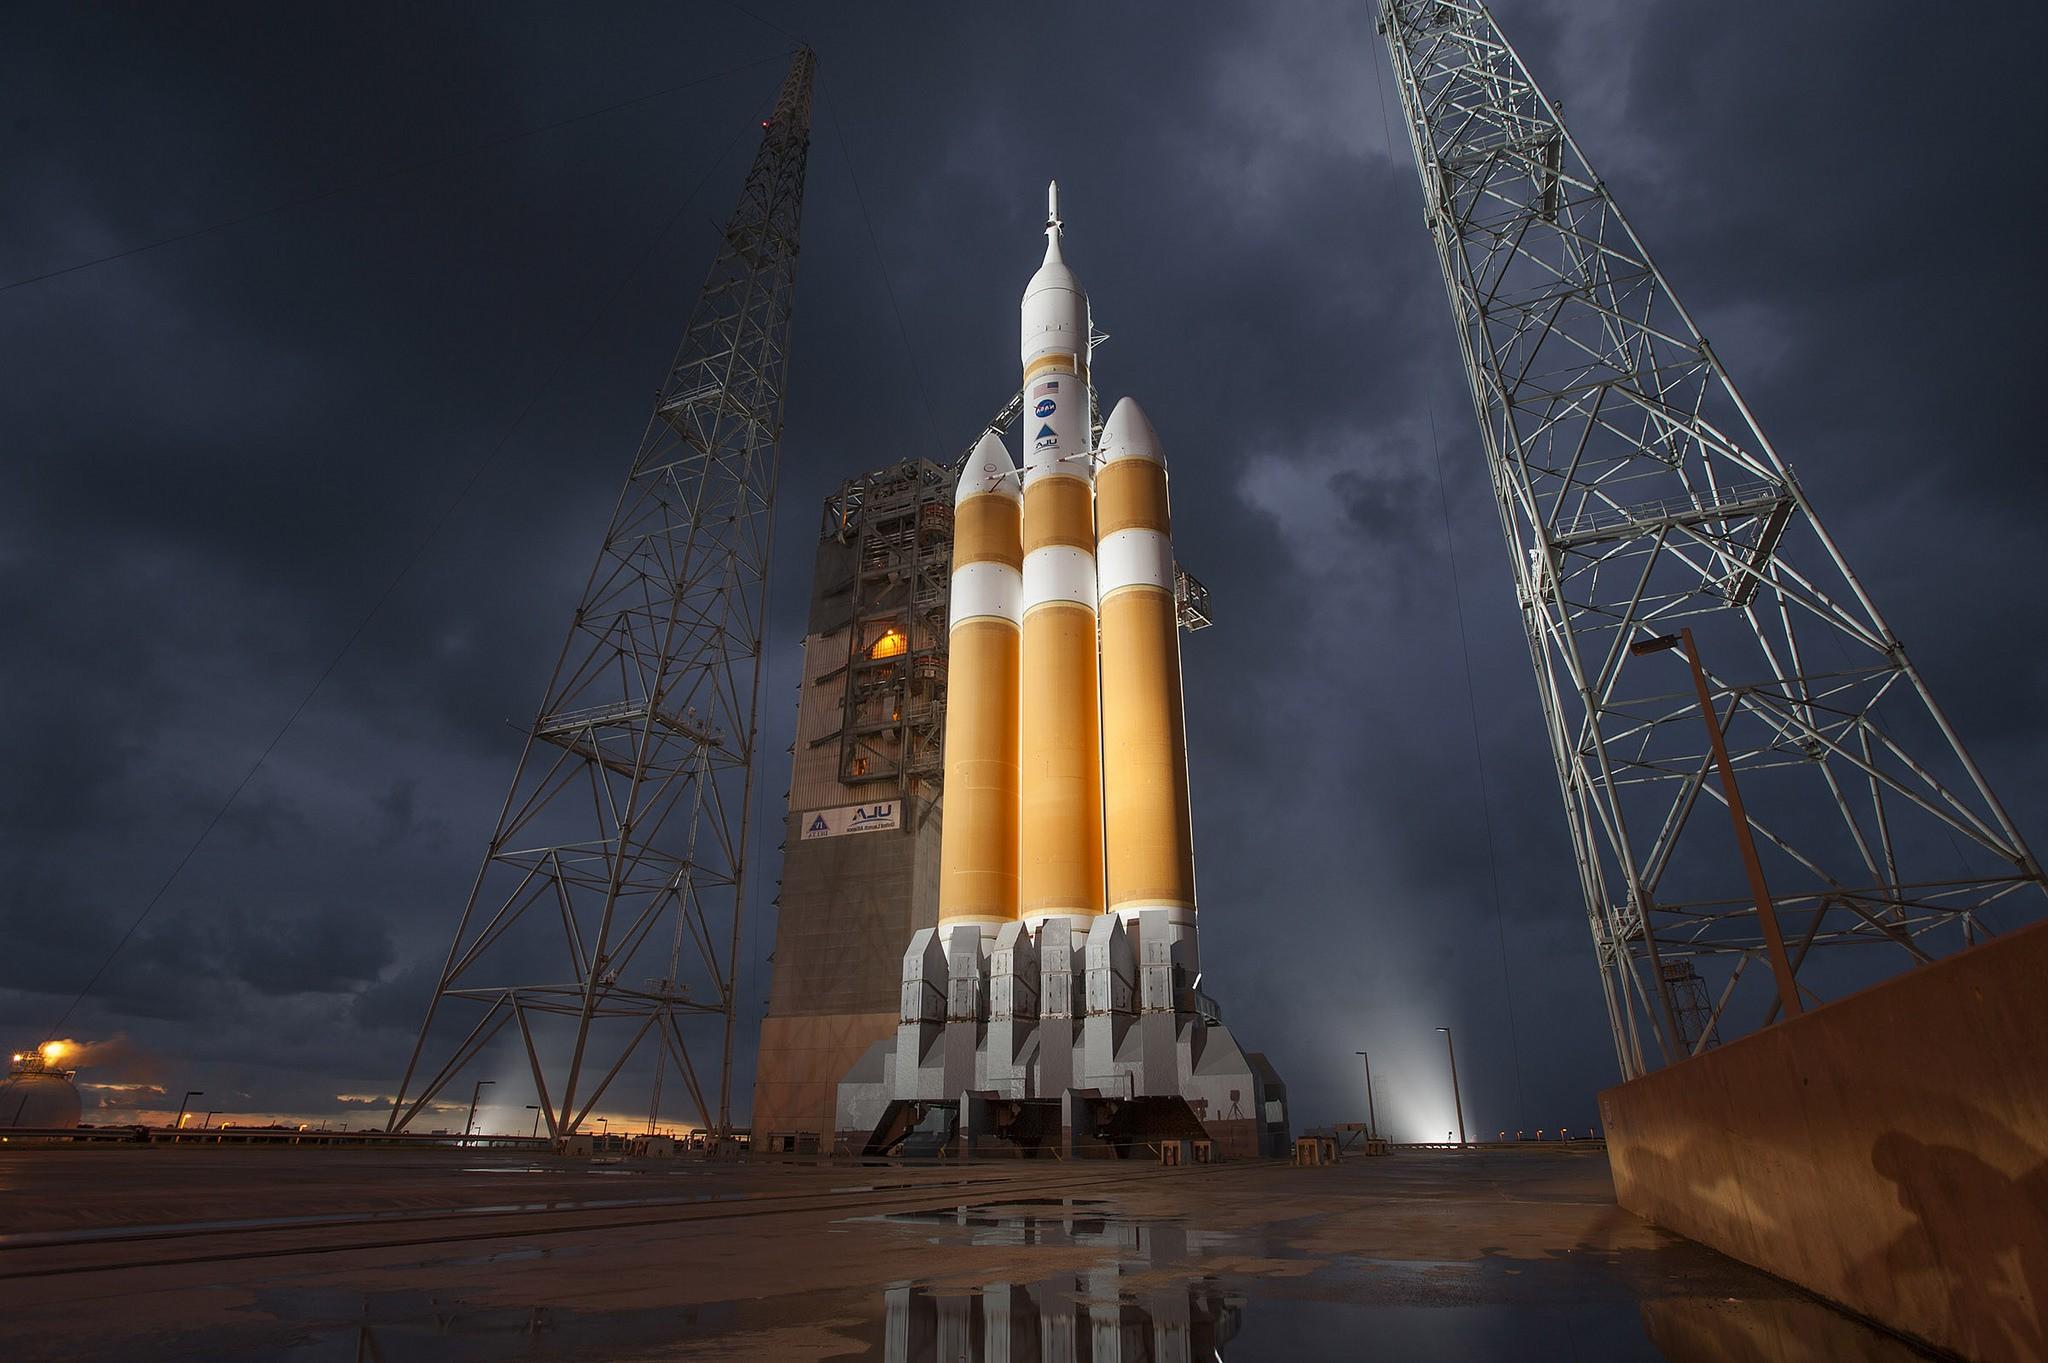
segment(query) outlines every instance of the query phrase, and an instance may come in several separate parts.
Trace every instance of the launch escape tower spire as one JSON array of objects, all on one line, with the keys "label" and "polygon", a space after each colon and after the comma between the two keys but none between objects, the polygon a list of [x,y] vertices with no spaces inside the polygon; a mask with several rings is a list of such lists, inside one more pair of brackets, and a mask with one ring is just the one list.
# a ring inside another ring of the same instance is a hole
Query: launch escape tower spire
[{"label": "launch escape tower spire", "polygon": [[[396,1097],[388,1126],[402,1130],[511,1023],[519,1036],[550,1134],[576,1132],[643,1044],[653,1047],[656,1095],[665,1063],[681,1074],[697,1118],[723,1136],[730,1128],[730,1073],[768,571],[815,61],[806,48],[796,53],[623,490],[521,758]],[[719,1053],[710,1097],[688,1038],[705,1047],[715,1018]],[[423,1071],[430,1045],[441,1063]]]},{"label": "launch escape tower spire", "polygon": [[1380,20],[1465,363],[1559,777],[1622,1074],[1628,1078],[1775,1019],[1783,1008],[1958,948],[1992,932],[1985,911],[2002,907],[2001,927],[2040,913],[2041,869],[1722,366],[1486,8],[1475,0],[1383,0]]}]

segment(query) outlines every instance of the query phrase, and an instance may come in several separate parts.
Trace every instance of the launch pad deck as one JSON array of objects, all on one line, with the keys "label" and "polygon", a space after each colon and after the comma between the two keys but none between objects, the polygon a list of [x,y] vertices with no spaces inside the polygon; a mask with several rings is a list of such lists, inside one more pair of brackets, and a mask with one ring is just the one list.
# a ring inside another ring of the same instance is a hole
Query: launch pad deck
[{"label": "launch pad deck", "polygon": [[1403,1153],[1313,1169],[1258,1161],[1190,1168],[1008,1161],[942,1165],[708,1164],[684,1160],[596,1162],[478,1151],[98,1148],[0,1152],[0,1352],[12,1359],[504,1359],[1146,1358],[1665,1359],[1919,1356],[1785,1285],[1619,1211],[1598,1150]]}]

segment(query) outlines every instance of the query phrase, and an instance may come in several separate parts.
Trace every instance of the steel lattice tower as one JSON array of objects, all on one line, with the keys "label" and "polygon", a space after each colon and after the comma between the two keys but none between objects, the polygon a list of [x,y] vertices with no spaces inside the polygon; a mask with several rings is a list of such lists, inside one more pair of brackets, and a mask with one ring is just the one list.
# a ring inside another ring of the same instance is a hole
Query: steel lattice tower
[{"label": "steel lattice tower", "polygon": [[[2041,869],[1720,363],[1485,6],[1473,0],[1383,0],[1380,17],[1469,380],[1562,791],[1621,1070],[1629,1077],[1775,1019],[1779,1010],[1960,947],[1991,931],[1984,910],[2013,896],[2012,917],[2039,913]],[[1718,726],[1735,782],[1722,780],[1710,723]],[[1739,858],[1744,826],[1756,853]]]},{"label": "steel lattice tower", "polygon": [[[635,459],[523,752],[395,1100],[389,1127],[403,1129],[510,1023],[520,1036],[550,1134],[575,1132],[641,1046],[654,1037],[656,1105],[662,1068],[673,1063],[706,1127],[730,1129],[730,1073],[778,447],[782,427],[815,58],[807,48],[796,54]],[[715,1123],[683,1023],[693,1018],[720,1019]],[[469,1025],[450,1049],[435,1025],[452,1012]],[[444,1061],[423,1072],[431,1042]]]}]

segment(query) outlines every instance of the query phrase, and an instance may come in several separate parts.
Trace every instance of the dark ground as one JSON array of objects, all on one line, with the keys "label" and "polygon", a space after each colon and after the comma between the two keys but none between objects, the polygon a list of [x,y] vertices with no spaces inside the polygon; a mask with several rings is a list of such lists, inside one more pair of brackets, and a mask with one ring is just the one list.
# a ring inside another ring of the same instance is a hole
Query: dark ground
[{"label": "dark ground", "polygon": [[1113,1360],[1340,1358],[1366,1360],[1902,1360],[1920,1356],[1765,1275],[1648,1225],[1616,1206],[1599,1150],[1400,1154],[1319,1169],[1248,1163],[1207,1168],[979,1163],[966,1167],[714,1166],[685,1161],[597,1162],[445,1151],[103,1148],[0,1152],[0,1358],[298,1360],[672,1359]]}]

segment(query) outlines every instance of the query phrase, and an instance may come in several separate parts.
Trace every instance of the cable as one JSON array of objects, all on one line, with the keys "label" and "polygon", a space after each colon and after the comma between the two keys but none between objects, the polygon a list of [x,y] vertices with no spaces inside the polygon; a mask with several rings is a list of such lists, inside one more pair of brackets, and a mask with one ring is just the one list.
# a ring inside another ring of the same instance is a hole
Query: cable
[{"label": "cable", "polygon": [[1371,63],[1375,76],[1377,101],[1383,116],[1383,134],[1390,160],[1397,160],[1391,133],[1391,119],[1387,109],[1384,81],[1378,60]]},{"label": "cable", "polygon": [[1498,859],[1472,673],[1471,661],[1445,481],[1432,401],[1428,407],[1433,457],[1435,462],[1458,625],[1471,730],[1485,832],[1504,994],[1510,1029],[1510,1040],[1520,1121],[1528,1119],[1519,1052],[1518,1031],[1508,957]]},{"label": "cable", "polygon": [[726,69],[710,76],[678,84],[544,124],[480,141],[364,179],[289,199],[249,213],[216,222],[43,273],[28,276],[0,286],[1,293],[129,257],[244,224],[295,208],[329,200],[377,186],[475,153],[488,150],[715,81],[781,59],[777,55]]},{"label": "cable", "polygon": [[45,1042],[58,1036],[79,1004],[88,996],[159,903],[265,763],[407,577],[422,562],[442,530],[545,393],[560,376],[632,280],[674,228],[747,129],[743,123],[594,311],[584,326],[544,374],[502,433],[470,470],[451,500],[443,507],[411,553],[392,576],[256,758],[98,966],[45,1035]]},{"label": "cable", "polygon": [[843,126],[835,117],[833,128],[866,229],[904,348],[906,361],[911,371],[933,448],[937,451],[936,463],[948,468],[952,460],[939,440],[928,396],[890,276],[843,132]]}]

